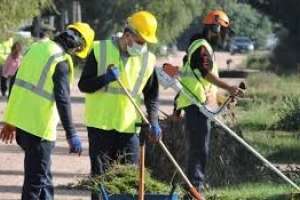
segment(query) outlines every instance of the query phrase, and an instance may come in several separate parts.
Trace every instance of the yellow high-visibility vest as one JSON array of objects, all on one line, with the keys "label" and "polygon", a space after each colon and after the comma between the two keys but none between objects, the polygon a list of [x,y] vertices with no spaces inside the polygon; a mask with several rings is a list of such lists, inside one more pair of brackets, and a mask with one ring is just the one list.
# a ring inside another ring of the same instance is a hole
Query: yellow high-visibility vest
[{"label": "yellow high-visibility vest", "polygon": [[5,62],[9,54],[10,54],[11,48],[13,44],[13,38],[9,38],[8,40],[0,43],[0,65],[3,65]]},{"label": "yellow high-visibility vest", "polygon": [[53,88],[54,86],[52,78],[57,64],[62,61],[67,61],[69,65],[69,78],[71,83],[73,76],[73,64],[71,56],[64,52],[62,48],[54,42],[50,40],[33,43],[28,51],[24,56],[21,62],[11,94],[8,103],[4,116],[4,121],[34,135],[49,141],[54,141],[56,138],[56,128],[58,121],[58,115],[54,97]]},{"label": "yellow high-visibility vest", "polygon": [[[215,93],[217,92],[217,88],[204,78],[202,76],[198,69],[195,69],[193,74],[192,68],[190,67],[191,57],[194,52],[200,47],[203,46],[207,49],[209,53],[212,58],[214,57],[213,52],[213,51],[210,45],[206,40],[202,39],[197,39],[199,40],[194,41],[190,47],[189,46],[188,55],[188,59],[187,61],[181,70],[181,80],[184,85],[188,88],[190,92],[192,92],[194,96],[196,96],[200,103],[204,104],[206,101],[206,97],[207,93],[211,92]],[[180,94],[176,101],[178,109],[186,107],[192,104],[192,103],[187,97],[182,94]],[[213,63],[213,67],[212,72],[213,73],[218,76],[218,68],[214,61]],[[199,80],[195,77],[194,72],[199,78]]]},{"label": "yellow high-visibility vest", "polygon": [[[117,82],[116,80],[107,86],[93,93],[86,95],[85,110],[86,126],[107,130],[115,130],[124,133],[134,133],[137,131],[135,123],[140,122],[140,117],[132,104]],[[135,98],[137,103],[140,104],[142,91],[148,80],[153,72],[156,59],[154,55],[148,51],[140,56],[131,56],[126,59],[121,57],[118,45],[114,40],[103,40],[94,42],[93,50],[97,63],[97,76],[101,75],[105,73],[108,65],[112,64],[118,67],[120,71],[120,79],[131,94]]]}]

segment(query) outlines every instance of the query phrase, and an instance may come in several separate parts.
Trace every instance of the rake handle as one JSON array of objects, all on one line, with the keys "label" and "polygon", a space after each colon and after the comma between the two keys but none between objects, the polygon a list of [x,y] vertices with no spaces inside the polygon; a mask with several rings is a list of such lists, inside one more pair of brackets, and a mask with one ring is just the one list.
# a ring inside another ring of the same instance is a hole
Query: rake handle
[{"label": "rake handle", "polygon": [[[202,199],[200,194],[191,183],[177,162],[167,148],[161,139],[160,138],[159,143],[159,144],[162,149],[166,154],[167,156],[174,165],[175,167],[179,172],[183,179],[186,183],[188,185],[190,194],[197,200],[201,200]],[[144,122],[149,125],[150,123],[149,121],[141,109],[137,104],[120,79],[116,79],[118,83],[126,94],[129,99],[141,116]],[[140,179],[143,180],[140,182],[139,189],[138,200],[143,200],[144,198],[144,179]],[[144,177],[141,173],[144,173],[144,162],[141,158],[140,164],[140,178]],[[143,145],[143,147],[140,152],[144,152],[143,154],[143,158],[144,160],[145,150],[145,145]],[[142,154],[143,153],[139,154],[142,155]]]}]

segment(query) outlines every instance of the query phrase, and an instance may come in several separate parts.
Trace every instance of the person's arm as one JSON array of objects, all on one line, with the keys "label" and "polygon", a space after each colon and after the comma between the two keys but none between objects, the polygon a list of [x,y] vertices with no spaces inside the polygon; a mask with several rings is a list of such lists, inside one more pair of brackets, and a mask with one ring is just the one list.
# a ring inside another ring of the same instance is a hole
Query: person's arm
[{"label": "person's arm", "polygon": [[81,92],[87,93],[91,93],[95,92],[100,89],[107,85],[109,82],[108,77],[107,79],[107,74],[105,73],[99,76],[97,74],[97,63],[94,54],[93,50],[89,55],[86,62],[78,84],[78,86]]},{"label": "person's arm", "polygon": [[149,119],[151,124],[158,124],[158,106],[159,90],[159,86],[157,77],[155,71],[154,71],[150,78],[148,80],[144,88],[143,89],[144,101],[145,105],[148,115]]},{"label": "person's arm", "polygon": [[198,68],[202,76],[203,77],[210,82],[215,85],[221,88],[226,90],[232,95],[242,95],[243,91],[238,88],[237,86],[233,86],[228,84],[222,80],[212,73],[213,65],[213,60],[211,56],[205,47],[206,46],[201,46],[195,51],[191,57],[191,62],[190,64],[192,68]]},{"label": "person's arm", "polygon": [[71,104],[70,92],[69,77],[68,78],[69,71],[69,67],[66,61],[64,61],[57,64],[55,71],[52,78],[54,86],[54,95],[58,112],[63,126],[66,133],[66,138],[70,138],[77,133],[76,132],[72,119]]},{"label": "person's arm", "polygon": [[215,75],[211,72],[208,72],[205,78],[207,80],[213,84],[225,90],[226,90],[231,94],[229,95],[237,96],[241,96],[245,93],[237,86],[235,85],[230,85]]},{"label": "person's arm", "polygon": [[208,72],[205,77],[205,79],[212,83],[213,84],[221,88],[226,90],[230,90],[230,88],[231,86],[221,79],[215,75],[211,72]]}]

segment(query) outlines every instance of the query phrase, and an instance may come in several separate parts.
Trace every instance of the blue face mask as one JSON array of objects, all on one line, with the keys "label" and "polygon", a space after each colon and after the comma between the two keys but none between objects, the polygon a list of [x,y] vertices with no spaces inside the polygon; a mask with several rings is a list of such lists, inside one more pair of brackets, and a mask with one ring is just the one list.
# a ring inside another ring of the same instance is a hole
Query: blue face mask
[{"label": "blue face mask", "polygon": [[132,46],[127,46],[127,51],[130,56],[139,56],[146,52],[147,50],[147,45],[146,43],[142,45],[135,42],[133,42]]}]

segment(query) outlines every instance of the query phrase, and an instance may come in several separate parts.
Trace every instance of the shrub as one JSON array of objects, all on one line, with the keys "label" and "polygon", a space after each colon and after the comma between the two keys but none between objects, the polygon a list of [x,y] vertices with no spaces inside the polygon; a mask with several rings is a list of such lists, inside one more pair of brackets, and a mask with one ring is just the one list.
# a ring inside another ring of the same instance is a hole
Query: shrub
[{"label": "shrub", "polygon": [[296,131],[300,129],[300,97],[298,96],[286,96],[285,98],[284,96],[281,106],[277,109],[279,109],[277,113],[279,119],[272,127],[273,129],[277,129],[289,131]]}]

